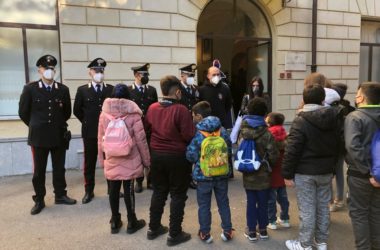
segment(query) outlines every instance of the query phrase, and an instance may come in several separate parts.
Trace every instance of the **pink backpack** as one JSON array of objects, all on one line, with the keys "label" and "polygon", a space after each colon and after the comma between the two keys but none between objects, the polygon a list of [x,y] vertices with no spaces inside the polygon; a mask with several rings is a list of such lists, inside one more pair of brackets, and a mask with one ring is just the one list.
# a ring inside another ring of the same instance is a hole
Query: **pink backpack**
[{"label": "pink backpack", "polygon": [[110,120],[104,134],[102,141],[103,151],[107,158],[111,156],[125,156],[129,155],[132,149],[133,140],[124,121],[125,117],[120,117],[116,118],[108,114],[104,113],[105,116]]}]

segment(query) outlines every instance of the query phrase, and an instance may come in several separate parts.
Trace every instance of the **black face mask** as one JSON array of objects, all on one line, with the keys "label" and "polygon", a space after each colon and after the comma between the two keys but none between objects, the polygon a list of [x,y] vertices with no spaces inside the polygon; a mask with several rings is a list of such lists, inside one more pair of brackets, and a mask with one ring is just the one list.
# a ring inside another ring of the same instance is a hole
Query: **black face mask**
[{"label": "black face mask", "polygon": [[141,79],[141,83],[144,85],[148,83],[149,81],[149,77],[146,75],[144,75]]}]

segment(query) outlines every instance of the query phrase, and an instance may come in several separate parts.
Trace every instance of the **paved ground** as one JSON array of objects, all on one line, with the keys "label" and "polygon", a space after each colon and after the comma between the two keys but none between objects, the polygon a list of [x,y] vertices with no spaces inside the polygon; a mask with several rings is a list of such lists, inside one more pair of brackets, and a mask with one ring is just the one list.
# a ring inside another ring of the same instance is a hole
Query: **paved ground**
[{"label": "paved ground", "polygon": [[[101,170],[97,170],[97,185],[95,191],[96,198],[90,203],[83,206],[80,202],[75,206],[54,205],[54,198],[51,183],[51,174],[47,174],[47,194],[45,201],[47,206],[39,215],[31,216],[29,212],[33,204],[31,197],[32,193],[31,175],[0,178],[0,249],[166,249],[166,236],[160,237],[153,241],[146,241],[146,227],[133,235],[127,235],[124,228],[118,235],[111,235],[109,225],[110,211],[106,191],[106,184]],[[249,243],[243,235],[245,224],[245,195],[242,185],[241,177],[238,173],[234,180],[230,181],[230,189],[229,193],[233,225],[236,230],[234,241],[224,243],[220,238],[220,221],[215,203],[213,205],[213,218],[212,233],[214,237],[214,244],[206,245],[199,241],[196,235],[198,229],[197,216],[197,207],[194,190],[190,190],[185,213],[184,230],[189,232],[194,236],[192,240],[176,248],[181,249],[255,249],[259,250],[266,249],[286,249],[284,245],[285,240],[295,238],[298,230],[298,211],[295,200],[294,190],[289,190],[291,206],[291,220],[292,228],[269,231],[271,237],[269,241],[260,241],[256,243]],[[354,249],[353,236],[347,209],[332,214],[330,232],[329,249]],[[82,174],[78,170],[67,171],[68,192],[70,196],[79,200],[83,197]],[[152,191],[146,191],[136,195],[136,210],[138,217],[148,220],[148,210]],[[121,212],[125,222],[126,218],[125,207],[121,205]],[[163,220],[163,224],[168,225],[167,208]]]}]

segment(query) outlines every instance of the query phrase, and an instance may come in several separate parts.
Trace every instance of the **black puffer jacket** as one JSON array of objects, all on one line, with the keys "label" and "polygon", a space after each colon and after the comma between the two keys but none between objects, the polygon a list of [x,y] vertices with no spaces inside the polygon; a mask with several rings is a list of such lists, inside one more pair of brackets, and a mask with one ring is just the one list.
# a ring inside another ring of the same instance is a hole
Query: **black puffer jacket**
[{"label": "black puffer jacket", "polygon": [[301,111],[293,121],[287,141],[282,169],[282,174],[285,179],[293,179],[295,174],[318,175],[333,173],[339,151],[340,135],[343,122],[341,112],[341,108],[337,107],[323,107],[316,110],[307,112]]}]

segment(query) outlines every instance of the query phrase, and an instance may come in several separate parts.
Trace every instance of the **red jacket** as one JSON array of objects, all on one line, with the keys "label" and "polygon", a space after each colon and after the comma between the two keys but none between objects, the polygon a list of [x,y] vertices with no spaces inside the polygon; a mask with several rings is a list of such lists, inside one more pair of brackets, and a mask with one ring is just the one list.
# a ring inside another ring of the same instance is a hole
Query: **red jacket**
[{"label": "red jacket", "polygon": [[285,141],[287,134],[283,126],[279,125],[274,125],[276,126],[269,127],[268,129],[272,134],[275,139],[277,145],[280,152],[280,155],[276,163],[272,168],[272,172],[271,187],[273,188],[284,187],[285,185],[284,179],[282,176],[281,171],[282,163],[284,155]]},{"label": "red jacket", "polygon": [[187,146],[191,141],[195,133],[195,127],[192,120],[192,116],[185,106],[173,100],[165,99],[163,101],[154,103],[149,108],[145,120],[146,129],[149,134],[150,131],[150,147],[152,151],[171,154],[185,154]]}]

